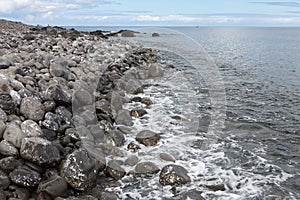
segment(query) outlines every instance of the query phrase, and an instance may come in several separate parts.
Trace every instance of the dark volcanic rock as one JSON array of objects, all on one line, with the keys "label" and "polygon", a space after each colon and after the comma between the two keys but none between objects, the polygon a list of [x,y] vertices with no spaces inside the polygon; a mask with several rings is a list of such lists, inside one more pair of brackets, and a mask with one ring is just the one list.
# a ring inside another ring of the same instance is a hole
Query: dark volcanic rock
[{"label": "dark volcanic rock", "polygon": [[134,109],[130,111],[131,116],[136,117],[136,118],[141,117],[147,114],[148,114],[146,110],[144,109]]},{"label": "dark volcanic rock", "polygon": [[10,173],[9,176],[12,182],[25,187],[32,187],[36,186],[40,183],[41,179],[41,177],[39,173],[31,169],[26,166],[20,166]]},{"label": "dark volcanic rock", "polygon": [[112,160],[108,162],[106,169],[106,174],[111,177],[115,179],[116,180],[122,179],[122,177],[124,177],[126,173],[126,172],[120,165],[117,161],[113,160]]},{"label": "dark volcanic rock", "polygon": [[3,135],[3,138],[15,146],[15,147],[20,148],[21,146],[22,141],[26,136],[26,134],[22,131],[20,127],[17,123],[11,122],[6,127],[5,131]]},{"label": "dark volcanic rock", "polygon": [[61,177],[57,175],[55,175],[49,179],[41,182],[38,187],[38,192],[45,192],[51,195],[53,199],[54,198],[60,196],[65,196],[67,192],[68,186],[65,180]]},{"label": "dark volcanic rock", "polygon": [[5,188],[9,186],[11,182],[9,178],[6,174],[5,172],[4,174],[4,172],[0,170],[0,188]]},{"label": "dark volcanic rock", "polygon": [[61,58],[59,58],[52,60],[52,62],[50,64],[50,70],[49,68],[50,74],[54,77],[62,77],[66,79],[68,79],[70,72],[68,66],[68,62],[65,60]]},{"label": "dark volcanic rock", "polygon": [[137,134],[136,139],[139,143],[144,144],[146,146],[153,146],[157,144],[160,139],[160,135],[159,134],[148,130],[144,130]]},{"label": "dark volcanic rock", "polygon": [[51,112],[47,112],[45,116],[45,120],[42,123],[42,125],[46,128],[50,130],[56,131],[59,130],[59,129],[61,125],[61,118],[57,115]]},{"label": "dark volcanic rock", "polygon": [[149,98],[145,97],[141,99],[141,103],[145,104],[145,105],[149,106],[153,104],[151,100]]},{"label": "dark volcanic rock", "polygon": [[20,110],[21,114],[28,119],[30,119],[36,121],[42,120],[44,116],[45,112],[43,104],[40,101],[35,98],[31,97],[26,97],[24,98],[23,98],[21,103]]},{"label": "dark volcanic rock", "polygon": [[133,124],[130,114],[128,110],[121,109],[118,113],[117,115],[116,122],[117,124],[122,125],[128,126],[132,126]]},{"label": "dark volcanic rock", "polygon": [[72,154],[68,155],[65,162],[63,164],[61,168],[61,174],[64,179],[74,188],[78,190],[85,190],[93,186],[96,180],[96,176],[98,172],[97,165],[95,159],[89,154],[87,150],[83,149],[78,149],[80,150],[75,150]]},{"label": "dark volcanic rock", "polygon": [[47,89],[47,95],[51,98],[59,105],[59,104],[66,105],[71,105],[72,101],[72,92],[67,88],[60,85],[50,85]]},{"label": "dark volcanic rock", "polygon": [[6,156],[18,156],[19,154],[19,153],[16,147],[12,145],[12,144],[5,140],[2,140],[0,143],[0,154]]},{"label": "dark volcanic rock", "polygon": [[134,166],[138,163],[139,159],[137,156],[133,155],[129,157],[125,160],[124,164],[125,163],[126,165],[133,166]]},{"label": "dark volcanic rock", "polygon": [[152,33],[152,37],[159,37],[161,35],[158,33]]},{"label": "dark volcanic rock", "polygon": [[125,142],[125,138],[123,133],[117,129],[113,130],[112,130],[108,132],[110,137],[112,138],[114,142],[117,147],[123,146]]},{"label": "dark volcanic rock", "polygon": [[31,120],[28,120],[24,121],[21,125],[21,129],[25,134],[28,137],[39,137],[43,135],[43,133],[41,129],[37,123],[35,121]]},{"label": "dark volcanic rock", "polygon": [[16,106],[12,98],[8,93],[4,92],[0,92],[0,108],[4,110],[7,114],[11,114],[15,113],[16,109]]},{"label": "dark volcanic rock", "polygon": [[160,174],[159,181],[162,185],[172,185],[172,186],[176,185],[180,185],[185,184],[191,181],[190,177],[186,174],[188,173],[186,169],[181,166],[175,165],[166,165],[162,170]]},{"label": "dark volcanic rock", "polygon": [[161,170],[153,163],[148,161],[146,162],[142,162],[136,165],[135,170],[135,175],[139,176],[143,176],[143,175],[147,176],[151,176],[158,173]]},{"label": "dark volcanic rock", "polygon": [[0,161],[0,169],[4,170],[5,171],[11,172],[12,171],[17,167],[21,165],[21,162],[15,158],[11,156],[11,157],[2,158]]},{"label": "dark volcanic rock", "polygon": [[59,151],[56,146],[52,145],[53,144],[49,141],[45,139],[36,137],[31,137],[33,138],[25,138],[23,139],[20,151],[21,155],[23,158],[31,161],[39,165],[46,166],[51,166],[55,165],[59,163],[61,159]]},{"label": "dark volcanic rock", "polygon": [[127,147],[128,150],[132,152],[136,152],[140,149],[141,149],[139,145],[135,144],[134,142],[130,142]]}]

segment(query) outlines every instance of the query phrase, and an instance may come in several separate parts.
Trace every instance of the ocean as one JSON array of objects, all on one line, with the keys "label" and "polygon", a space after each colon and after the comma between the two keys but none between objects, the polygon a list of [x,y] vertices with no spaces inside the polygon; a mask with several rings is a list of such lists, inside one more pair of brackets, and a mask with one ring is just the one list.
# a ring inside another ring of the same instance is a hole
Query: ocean
[{"label": "ocean", "polygon": [[[153,80],[148,80],[150,86],[145,91],[145,96],[151,96],[156,104],[149,113],[149,121],[135,121],[135,129],[141,129],[146,126],[163,133],[164,144],[149,150],[149,153],[154,154],[162,151],[171,154],[176,158],[176,162],[187,168],[193,181],[186,186],[178,187],[176,193],[168,188],[162,188],[156,179],[134,184],[123,185],[117,189],[125,198],[140,199],[182,199],[181,194],[188,190],[195,190],[200,192],[202,197],[209,199],[300,199],[300,28],[193,27],[151,28],[147,27],[141,28],[131,28],[140,32],[136,37],[123,39],[140,42],[146,46],[161,50],[160,55],[165,61],[174,67],[166,71],[164,78],[157,83]],[[178,125],[165,116],[180,115],[184,120]],[[103,27],[74,27],[80,30],[95,30]],[[105,30],[127,29],[129,27],[105,27]],[[158,32],[160,37],[151,37],[152,32]]]}]

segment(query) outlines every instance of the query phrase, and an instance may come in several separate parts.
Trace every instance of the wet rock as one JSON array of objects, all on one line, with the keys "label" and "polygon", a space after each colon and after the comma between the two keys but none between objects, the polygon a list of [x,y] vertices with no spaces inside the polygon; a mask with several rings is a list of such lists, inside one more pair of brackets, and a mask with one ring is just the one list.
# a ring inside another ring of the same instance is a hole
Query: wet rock
[{"label": "wet rock", "polygon": [[163,185],[171,185],[173,186],[185,184],[190,182],[191,180],[189,176],[187,175],[188,173],[188,171],[184,168],[182,166],[174,165],[166,165],[162,170],[159,177],[159,182]]},{"label": "wet rock", "polygon": [[50,141],[52,141],[56,139],[57,137],[57,135],[55,131],[53,130],[46,129],[42,129],[43,133],[43,135],[45,138],[46,139]]},{"label": "wet rock", "polygon": [[159,134],[148,130],[144,130],[137,134],[136,139],[139,143],[144,144],[146,146],[153,146],[157,144],[160,139],[160,135]]},{"label": "wet rock", "polygon": [[25,188],[17,188],[14,192],[14,196],[18,199],[26,200],[30,198],[30,192]]},{"label": "wet rock", "polygon": [[10,172],[12,171],[17,167],[21,165],[21,162],[14,157],[10,156],[11,157],[6,157],[1,159],[0,162],[0,169],[1,169],[5,171]]},{"label": "wet rock", "polygon": [[109,161],[108,163],[105,171],[107,175],[115,179],[115,180],[119,180],[121,179],[125,176],[126,172],[120,165],[117,161],[113,160]]},{"label": "wet rock", "polygon": [[108,192],[101,192],[101,195],[97,198],[100,200],[118,200],[119,199],[118,196],[112,193]]},{"label": "wet rock", "polygon": [[134,32],[135,31],[125,30],[121,32],[121,36],[124,37],[135,37]]},{"label": "wet rock", "polygon": [[68,186],[65,180],[61,177],[57,175],[50,177],[50,179],[40,182],[37,192],[38,190],[39,194],[41,192],[45,192],[51,195],[52,199],[53,198],[60,196],[65,196],[67,192]]},{"label": "wet rock", "polygon": [[113,139],[114,143],[117,147],[123,146],[125,142],[125,139],[124,134],[120,131],[116,129],[114,130],[108,131],[109,136]]},{"label": "wet rock", "polygon": [[88,128],[90,132],[93,136],[94,140],[94,142],[98,144],[101,143],[107,143],[109,140],[105,133],[103,129],[101,129],[99,125],[91,125],[89,126],[88,127]]},{"label": "wet rock", "polygon": [[57,103],[55,104],[62,105],[71,105],[72,101],[72,92],[67,88],[60,85],[50,85],[47,89],[47,95],[51,98]]},{"label": "wet rock", "polygon": [[154,64],[150,65],[150,66],[148,70],[148,76],[150,77],[154,77],[152,78],[157,77],[162,77],[164,74],[163,68],[157,64]]},{"label": "wet rock", "polygon": [[66,160],[63,164],[61,168],[61,176],[75,189],[83,191],[89,188],[95,184],[96,178],[97,172],[98,174],[97,164],[94,158],[89,154],[87,150],[83,149],[80,149],[76,150],[71,154],[67,156]]},{"label": "wet rock", "polygon": [[7,115],[1,107],[0,110],[0,120],[5,122],[6,120],[7,122]]},{"label": "wet rock", "polygon": [[124,109],[121,109],[118,113],[116,119],[116,123],[120,125],[130,126],[134,125],[133,124],[129,111]]},{"label": "wet rock", "polygon": [[51,196],[45,192],[41,192],[37,195],[36,200],[52,200]]},{"label": "wet rock", "polygon": [[0,69],[5,69],[9,68],[12,64],[10,60],[7,58],[2,56],[1,58],[0,56]]},{"label": "wet rock", "polygon": [[161,35],[158,33],[152,33],[152,37],[159,37]]},{"label": "wet rock", "polygon": [[136,118],[141,117],[147,114],[148,114],[146,110],[144,109],[134,109],[130,111],[131,116],[136,117]]},{"label": "wet rock", "polygon": [[11,182],[9,178],[6,174],[5,172],[4,174],[4,172],[0,170],[0,188],[5,188],[9,186]]},{"label": "wet rock", "polygon": [[135,166],[138,162],[139,160],[137,156],[133,155],[129,157],[125,160],[124,164],[130,166]]},{"label": "wet rock", "polygon": [[142,100],[142,98],[140,97],[133,97],[131,100],[131,102],[141,102]]},{"label": "wet rock", "polygon": [[217,183],[219,184],[215,184],[203,185],[201,186],[205,187],[210,190],[215,192],[220,191],[225,191],[226,189],[224,184],[222,183]]},{"label": "wet rock", "polygon": [[45,111],[46,112],[50,112],[54,111],[54,110],[56,106],[55,102],[53,101],[45,101],[43,104]]},{"label": "wet rock", "polygon": [[108,144],[97,144],[96,146],[100,149],[102,150],[106,157],[107,156],[112,156],[123,157],[124,155],[124,154],[119,148],[114,145],[110,143],[106,143]]},{"label": "wet rock", "polygon": [[172,162],[176,162],[175,161],[174,157],[166,153],[160,153],[159,156],[161,160]]},{"label": "wet rock", "polygon": [[12,114],[15,113],[16,109],[16,106],[11,96],[6,92],[0,92],[0,108],[8,114]]},{"label": "wet rock", "polygon": [[21,155],[23,158],[42,166],[53,166],[59,163],[61,159],[61,157],[59,151],[56,146],[52,145],[53,144],[49,141],[45,139],[36,137],[31,137],[33,138],[25,138],[23,139],[20,151]]},{"label": "wet rock", "polygon": [[77,109],[76,110],[84,106],[88,105],[92,105],[94,102],[94,98],[90,92],[88,91],[82,90],[78,90],[74,92],[73,95],[72,104],[73,102],[73,109]]},{"label": "wet rock", "polygon": [[2,140],[0,143],[0,154],[6,156],[18,156],[19,154],[18,149],[13,145],[9,142],[5,140]]},{"label": "wet rock", "polygon": [[144,97],[141,99],[141,103],[142,103],[148,106],[152,105],[154,103],[151,101],[152,100],[146,97]]},{"label": "wet rock", "polygon": [[3,133],[4,134],[6,128],[6,124],[1,120],[0,121],[0,139],[4,138],[3,137]]},{"label": "wet rock", "polygon": [[151,176],[158,173],[161,170],[153,163],[148,161],[146,162],[142,162],[136,165],[135,170],[135,175],[138,176]]},{"label": "wet rock", "polygon": [[26,118],[29,119],[36,121],[42,120],[44,116],[45,112],[43,104],[37,99],[32,97],[26,97],[22,99],[20,109],[21,114]]},{"label": "wet rock", "polygon": [[63,106],[60,106],[55,109],[55,113],[58,117],[62,119],[64,123],[69,124],[71,123],[72,119],[72,114],[68,109]]},{"label": "wet rock", "polygon": [[183,196],[183,199],[198,200],[204,200],[206,199],[202,197],[201,194],[203,192],[195,190],[189,190],[191,191],[187,191]]},{"label": "wet rock", "polygon": [[139,81],[132,79],[128,80],[125,84],[124,89],[127,93],[132,94],[136,94],[143,93],[143,89],[141,83]]},{"label": "wet rock", "polygon": [[97,166],[96,168],[100,171],[104,170],[106,167],[106,160],[102,150],[101,150],[98,148],[86,146],[84,146],[84,147],[92,157],[96,160],[96,164]]},{"label": "wet rock", "polygon": [[42,130],[36,122],[32,120],[28,120],[24,121],[21,125],[21,130],[25,133],[27,137],[39,137],[43,136],[43,134]]},{"label": "wet rock", "polygon": [[141,149],[139,145],[135,144],[134,142],[130,142],[127,147],[128,150],[132,152],[136,152],[140,149]]},{"label": "wet rock", "polygon": [[42,125],[46,128],[50,130],[56,131],[59,130],[59,129],[61,125],[61,118],[57,115],[53,113],[49,112],[48,111],[45,115],[45,119],[42,123]]},{"label": "wet rock", "polygon": [[26,187],[32,187],[36,186],[40,183],[41,179],[41,177],[39,173],[33,170],[26,166],[21,166],[13,170],[9,175],[11,181],[19,185]]}]

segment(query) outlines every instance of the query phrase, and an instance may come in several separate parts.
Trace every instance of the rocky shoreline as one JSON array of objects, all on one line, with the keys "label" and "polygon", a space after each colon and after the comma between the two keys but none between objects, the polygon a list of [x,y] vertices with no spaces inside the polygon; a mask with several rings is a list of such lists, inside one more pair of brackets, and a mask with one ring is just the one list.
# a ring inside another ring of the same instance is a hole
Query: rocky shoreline
[{"label": "rocky shoreline", "polygon": [[[162,77],[169,66],[160,60],[156,50],[144,48],[138,44],[121,40],[112,40],[107,37],[117,34],[105,35],[102,31],[86,32],[80,32],[73,29],[69,30],[58,27],[49,27],[31,26],[20,23],[0,20],[0,161],[0,199],[36,199],[40,200],[55,199],[119,199],[118,195],[112,192],[107,192],[106,188],[114,187],[124,176],[150,178],[158,176],[161,187],[168,185],[177,186],[191,182],[188,171],[181,166],[174,164],[175,160],[171,155],[164,153],[160,155],[165,162],[165,167],[159,168],[155,163],[147,161],[140,161],[138,156],[142,153],[141,146],[147,147],[157,145],[161,140],[161,133],[154,133],[150,128],[135,134],[131,129],[133,122],[132,118],[140,118],[148,114],[145,108],[151,109],[152,102],[150,97],[142,96],[144,87],[143,80]],[[124,105],[129,103],[136,103],[136,109],[129,110],[124,109]],[[135,142],[125,143],[129,138],[135,138]]]}]

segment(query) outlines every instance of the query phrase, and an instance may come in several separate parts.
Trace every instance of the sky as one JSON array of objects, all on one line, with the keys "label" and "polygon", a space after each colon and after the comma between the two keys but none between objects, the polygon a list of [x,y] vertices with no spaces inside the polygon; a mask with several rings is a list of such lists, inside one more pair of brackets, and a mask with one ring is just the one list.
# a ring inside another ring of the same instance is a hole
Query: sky
[{"label": "sky", "polygon": [[83,26],[300,26],[300,0],[283,1],[269,0],[71,0],[70,0],[0,0],[0,18],[12,20],[34,25]]}]

